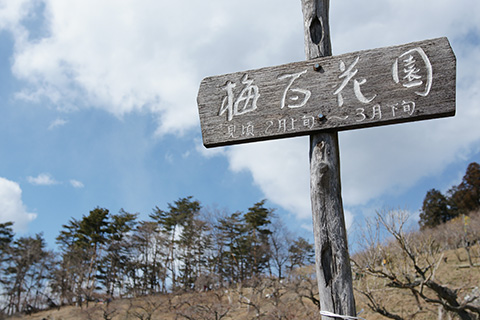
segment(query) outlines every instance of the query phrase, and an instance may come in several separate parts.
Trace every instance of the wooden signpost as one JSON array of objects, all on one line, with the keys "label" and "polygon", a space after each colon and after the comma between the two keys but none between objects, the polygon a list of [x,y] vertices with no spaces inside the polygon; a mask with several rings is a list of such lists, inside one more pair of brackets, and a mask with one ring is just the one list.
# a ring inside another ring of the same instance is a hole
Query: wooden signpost
[{"label": "wooden signpost", "polygon": [[304,19],[306,61],[206,78],[201,83],[197,99],[204,143],[207,148],[304,135],[310,135],[310,183],[316,258],[316,268],[322,319],[356,318],[350,262],[341,195],[338,131],[423,120],[455,115],[456,59],[446,37],[391,47],[357,52],[331,57],[331,48],[328,17],[329,0],[301,0]]},{"label": "wooden signpost", "polygon": [[333,57],[326,57],[284,65],[205,78],[201,83],[198,98],[198,102],[204,145],[211,147],[310,134],[322,130],[332,130],[339,131],[450,116],[455,114],[455,57],[447,39],[440,38],[405,45],[351,53]]}]

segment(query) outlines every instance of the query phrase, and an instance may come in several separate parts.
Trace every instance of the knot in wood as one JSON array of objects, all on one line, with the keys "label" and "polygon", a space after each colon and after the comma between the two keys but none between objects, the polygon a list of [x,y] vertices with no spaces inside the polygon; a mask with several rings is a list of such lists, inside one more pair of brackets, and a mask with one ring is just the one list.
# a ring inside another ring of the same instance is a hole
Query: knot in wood
[{"label": "knot in wood", "polygon": [[315,15],[310,23],[310,28],[309,26],[311,40],[314,44],[318,45],[323,41],[324,35],[323,23],[322,23],[321,19],[317,18],[319,17]]}]

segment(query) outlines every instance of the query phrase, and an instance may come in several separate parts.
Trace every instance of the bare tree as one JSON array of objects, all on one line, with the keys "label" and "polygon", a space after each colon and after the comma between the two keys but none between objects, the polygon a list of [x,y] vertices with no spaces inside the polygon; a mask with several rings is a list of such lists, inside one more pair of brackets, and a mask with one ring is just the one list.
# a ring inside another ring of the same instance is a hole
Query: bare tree
[{"label": "bare tree", "polygon": [[[355,289],[366,298],[368,306],[375,312],[392,319],[412,319],[420,313],[433,312],[438,309],[456,314],[461,320],[471,320],[480,318],[480,309],[472,303],[477,297],[473,297],[469,299],[460,299],[459,291],[442,284],[436,272],[443,261],[444,254],[441,247],[434,238],[425,233],[414,232],[408,229],[408,221],[409,215],[407,211],[398,210],[378,212],[375,220],[369,223],[367,231],[364,235],[365,250],[352,259],[357,273],[365,276]],[[409,311],[401,310],[387,310],[384,300],[389,298],[384,289],[389,288],[402,291],[408,299],[407,303],[417,306]],[[389,238],[385,239],[384,235],[388,234]]]},{"label": "bare tree", "polygon": [[179,297],[172,308],[176,315],[182,319],[195,320],[217,320],[224,319],[229,314],[231,307],[229,303],[225,299],[225,291],[220,290],[216,292],[200,293],[186,294]]},{"label": "bare tree", "polygon": [[311,305],[315,306],[316,312],[320,311],[320,303],[319,298],[318,285],[316,279],[316,272],[314,266],[308,266],[306,267],[298,268],[293,270],[290,274],[289,279],[289,288],[294,291],[297,298],[298,303],[304,307],[307,307],[308,305],[306,301]]},{"label": "bare tree", "polygon": [[269,238],[271,251],[271,258],[273,266],[276,268],[278,278],[282,279],[285,276],[284,273],[285,266],[289,259],[289,254],[288,250],[292,242],[292,237],[291,233],[281,219],[276,216],[271,226],[272,233]]},{"label": "bare tree", "polygon": [[[157,296],[159,295],[152,295],[148,296],[145,296],[141,298],[135,299],[130,300],[128,309],[127,310],[127,319],[130,319],[130,317],[141,320],[151,320],[154,315],[155,314],[160,312],[162,307],[166,307],[167,309],[170,304],[170,300],[169,296],[165,295]],[[168,302],[168,304],[165,303]]]}]

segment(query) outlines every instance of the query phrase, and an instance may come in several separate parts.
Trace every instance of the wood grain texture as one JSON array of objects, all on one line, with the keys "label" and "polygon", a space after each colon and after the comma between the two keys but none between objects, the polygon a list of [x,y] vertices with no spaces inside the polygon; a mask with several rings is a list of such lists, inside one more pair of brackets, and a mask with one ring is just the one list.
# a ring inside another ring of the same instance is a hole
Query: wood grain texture
[{"label": "wood grain texture", "polygon": [[[210,147],[312,134],[321,131],[340,131],[451,116],[455,115],[456,63],[455,56],[446,37],[396,46],[350,53],[332,57],[322,57],[284,65],[205,78],[201,83],[197,99],[204,145]],[[331,50],[327,41],[330,37],[321,30],[325,22],[321,15],[308,13],[305,24],[309,34],[304,37],[310,43],[304,51],[311,56],[323,54]],[[318,6],[307,5],[308,10],[318,11]]]},{"label": "wood grain texture", "polygon": [[[319,293],[319,298],[321,310],[341,315],[356,316],[356,312],[346,230],[345,225],[343,206],[341,195],[340,162],[338,135],[336,131],[315,133],[310,136],[310,186],[316,262],[316,270]],[[304,18],[305,48],[307,60],[331,55],[331,46],[328,20],[329,0],[302,0],[302,9]],[[317,45],[316,41],[317,37],[311,33],[322,34],[322,39]],[[315,16],[323,22],[319,25],[315,23]],[[325,320],[335,319],[327,316],[321,317]],[[322,28],[322,30],[314,30],[314,28]]]},{"label": "wood grain texture", "polygon": [[[316,270],[320,303],[322,311],[328,311],[341,315],[356,316],[350,260],[341,193],[339,146],[337,133],[320,133],[311,136],[310,163],[310,184],[316,260]],[[324,316],[323,319],[331,319]]]}]

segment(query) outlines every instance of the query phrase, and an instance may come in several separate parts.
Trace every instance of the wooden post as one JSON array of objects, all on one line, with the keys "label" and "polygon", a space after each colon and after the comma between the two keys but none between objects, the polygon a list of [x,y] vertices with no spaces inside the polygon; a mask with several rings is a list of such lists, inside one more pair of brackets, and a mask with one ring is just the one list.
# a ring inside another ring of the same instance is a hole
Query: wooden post
[{"label": "wooden post", "polygon": [[[321,310],[344,316],[356,316],[356,311],[353,290],[353,285],[341,193],[340,164],[338,135],[336,131],[321,133],[310,135],[310,184],[316,259],[316,271],[319,290],[319,297]],[[307,60],[332,55],[329,27],[329,0],[302,0],[302,8],[304,19],[305,49]],[[335,318],[323,316],[323,319],[335,319]]]}]

